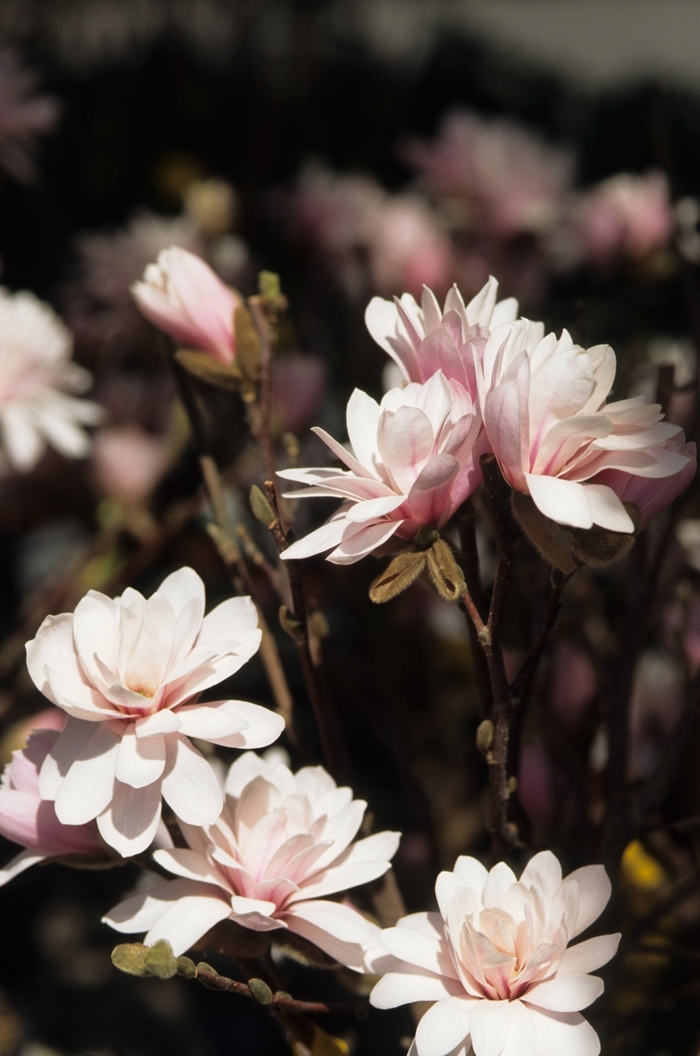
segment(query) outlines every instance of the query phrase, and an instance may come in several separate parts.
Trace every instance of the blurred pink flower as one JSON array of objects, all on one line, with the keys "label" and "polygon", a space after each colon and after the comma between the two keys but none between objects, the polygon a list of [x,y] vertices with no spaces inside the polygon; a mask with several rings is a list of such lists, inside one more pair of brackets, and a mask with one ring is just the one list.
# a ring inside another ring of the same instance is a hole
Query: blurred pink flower
[{"label": "blurred pink flower", "polygon": [[83,458],[91,451],[91,441],[83,426],[99,424],[104,415],[98,404],[68,394],[82,392],[92,384],[91,374],[70,360],[72,345],[69,331],[52,309],[27,291],[12,294],[0,287],[0,420],[3,452],[10,466],[20,472],[27,472],[35,466],[44,452],[47,442],[66,457]]},{"label": "blurred pink flower", "polygon": [[380,934],[380,944],[389,955],[382,958],[377,948],[368,952],[371,971],[384,974],[371,993],[370,1004],[384,1009],[418,1001],[435,1002],[420,1020],[409,1056],[464,1056],[471,1048],[476,1056],[556,1056],[573,1051],[579,1056],[597,1056],[600,1049],[599,1037],[579,1012],[604,992],[602,979],[587,974],[608,962],[617,951],[620,935],[598,936],[567,949],[569,941],[587,928],[602,912],[610,897],[611,885],[603,866],[584,866],[563,879],[560,864],[552,853],[544,850],[530,860],[519,880],[503,861],[488,871],[474,858],[459,857],[452,872],[442,872],[435,883],[439,912],[413,913]]},{"label": "blurred pink flower", "polygon": [[566,330],[557,341],[555,334],[544,335],[543,325],[523,321],[498,328],[487,341],[482,362],[476,361],[480,402],[488,441],[509,484],[516,490],[530,495],[542,514],[561,524],[586,529],[595,524],[613,531],[632,533],[634,526],[617,493],[602,475],[604,471],[622,471],[626,483],[631,475],[648,481],[640,497],[647,511],[655,507],[655,497],[669,486],[664,478],[676,477],[685,480],[691,458],[686,454],[679,427],[663,421],[659,405],[646,405],[642,396],[606,404],[615,374],[615,354],[609,346],[602,345],[586,350],[574,345]]},{"label": "blurred pink flower", "polygon": [[291,930],[348,966],[363,970],[363,945],[377,930],[353,908],[324,898],[379,878],[388,870],[401,834],[384,831],[354,842],[368,804],[354,798],[351,788],[339,787],[322,767],[306,767],[294,774],[285,765],[247,752],[231,766],[225,783],[226,801],[219,820],[205,828],[182,825],[190,849],[157,850],[154,856],[159,865],[182,879],[163,883],[133,896],[110,911],[103,920],[122,933],[147,931],[146,944],[166,938],[177,955],[194,945],[216,923],[229,919],[255,931]]},{"label": "blurred pink flower", "polygon": [[147,266],[143,279],[132,286],[132,293],[141,312],[151,322],[187,348],[206,351],[222,364],[231,364],[235,357],[234,311],[241,305],[240,297],[224,284],[201,258],[181,248],[173,246],[159,254],[157,263]]},{"label": "blurred pink flower", "polygon": [[45,759],[59,735],[59,731],[42,729],[31,735],[25,748],[12,753],[12,760],[4,769],[0,791],[0,835],[26,848],[0,871],[0,887],[25,869],[50,857],[74,854],[104,854],[95,822],[78,825],[64,825],[57,819],[53,803],[42,800],[39,791],[39,772]]},{"label": "blurred pink flower", "polygon": [[550,701],[553,709],[565,724],[575,726],[586,707],[592,700],[597,690],[597,678],[592,662],[583,650],[568,642],[562,642],[555,645],[552,656],[552,671],[550,689]]},{"label": "blurred pink flower", "polygon": [[152,842],[161,815],[161,793],[183,822],[208,825],[220,814],[223,794],[210,766],[190,741],[191,737],[231,747],[261,747],[277,739],[285,724],[282,719],[270,710],[250,703],[232,700],[197,703],[200,693],[234,674],[258,650],[260,639],[256,609],[250,598],[230,598],[205,616],[204,584],[191,568],[182,568],[168,577],[148,600],[131,588],[115,600],[91,590],[71,613],[47,617],[33,640],[27,644],[27,667],[35,684],[47,698],[67,712],[67,723],[40,769],[41,798],[55,801],[57,818],[64,824],[81,825],[95,818],[102,838],[124,856],[139,853]]},{"label": "blurred pink flower", "polygon": [[373,287],[382,294],[405,289],[417,293],[426,285],[443,290],[448,287],[452,271],[452,244],[435,213],[422,198],[415,194],[406,193],[387,198],[377,212],[376,218],[369,229],[367,245]]},{"label": "blurred pink flower", "polygon": [[59,105],[52,97],[32,95],[38,81],[34,73],[22,67],[16,54],[8,49],[0,50],[0,165],[13,177],[24,184],[36,179],[37,171],[32,157],[34,136],[50,131],[56,123],[59,115]]},{"label": "blurred pink flower", "polygon": [[598,264],[606,264],[621,256],[639,258],[656,249],[662,249],[668,245],[674,231],[674,220],[667,179],[662,172],[650,172],[645,175],[621,173],[607,179],[580,198],[575,208],[575,226],[580,242],[580,253]]},{"label": "blurred pink flower", "polygon": [[125,504],[140,504],[146,501],[168,467],[170,458],[164,438],[150,435],[135,425],[125,425],[100,429],[94,438],[93,469],[99,487],[107,495]]},{"label": "blurred pink flower", "polygon": [[498,282],[491,276],[481,290],[466,306],[456,284],[448,293],[442,311],[431,289],[424,286],[420,309],[410,294],[388,301],[376,296],[371,300],[365,312],[365,322],[372,337],[397,363],[406,381],[424,383],[439,369],[448,380],[456,380],[476,399],[475,356],[481,358],[486,340],[492,328],[516,319],[519,304],[512,298],[497,302]]},{"label": "blurred pink flower", "polygon": [[295,433],[306,427],[319,407],[325,392],[327,381],[327,371],[325,363],[317,356],[298,353],[291,353],[274,358],[273,366],[273,401],[272,412],[273,426],[276,432],[288,431]]},{"label": "blurred pink flower", "polygon": [[458,224],[475,232],[503,238],[529,232],[539,233],[549,228],[558,218],[564,195],[569,185],[573,166],[570,153],[546,145],[517,124],[504,120],[487,120],[467,112],[452,112],[444,120],[433,143],[413,141],[404,149],[405,156],[421,173],[426,186],[435,197],[457,200],[463,204],[461,209],[455,204],[451,210]]},{"label": "blurred pink flower", "polygon": [[535,826],[540,829],[546,828],[551,821],[554,803],[552,791],[552,777],[550,761],[542,741],[538,736],[526,742],[521,749],[517,778],[519,799],[527,814]]},{"label": "blurred pink flower", "polygon": [[423,526],[442,528],[481,479],[475,447],[481,426],[479,415],[467,391],[457,381],[448,381],[439,370],[423,386],[415,383],[388,391],[380,404],[356,388],[347,406],[347,427],[353,454],[321,429],[313,430],[350,470],[324,467],[281,471],[279,477],[308,485],[288,497],[338,497],[346,500],[328,522],[288,548],[282,555],[285,559],[301,559],[334,548],[327,560],[337,564],[355,563],[395,535],[410,541]]}]

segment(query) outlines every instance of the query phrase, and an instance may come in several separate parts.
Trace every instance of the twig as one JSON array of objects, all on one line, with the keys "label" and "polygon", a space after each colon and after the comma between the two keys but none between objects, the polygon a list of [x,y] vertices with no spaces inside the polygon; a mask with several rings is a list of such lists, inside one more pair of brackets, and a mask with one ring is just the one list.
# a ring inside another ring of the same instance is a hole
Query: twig
[{"label": "twig", "polygon": [[531,690],[540,660],[550,634],[553,628],[561,608],[560,600],[563,590],[575,573],[564,574],[553,568],[552,573],[552,587],[544,620],[536,638],[524,660],[512,685],[514,695],[518,698],[521,705],[527,701]]},{"label": "twig", "polygon": [[260,340],[260,375],[258,387],[259,399],[259,418],[254,427],[254,438],[260,446],[264,460],[264,475],[274,481],[277,467],[274,443],[271,430],[272,390],[272,367],[276,337],[277,313],[266,298],[255,296],[248,299],[250,309]]},{"label": "twig", "polygon": [[[303,1001],[296,1000],[283,992],[271,993],[269,1002],[264,1003],[267,1007],[287,1012],[303,1014],[356,1014],[366,1007],[363,1003],[354,1003],[326,1004],[321,1002]],[[239,994],[261,1003],[254,995],[249,985],[219,974],[209,967],[199,963],[195,978],[209,988]]]}]

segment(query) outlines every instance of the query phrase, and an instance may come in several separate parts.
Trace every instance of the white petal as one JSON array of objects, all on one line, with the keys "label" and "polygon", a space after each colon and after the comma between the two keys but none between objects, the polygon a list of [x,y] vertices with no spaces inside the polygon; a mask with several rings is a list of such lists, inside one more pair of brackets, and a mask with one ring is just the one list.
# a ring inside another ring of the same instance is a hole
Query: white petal
[{"label": "white petal", "polygon": [[167,757],[166,770],[162,782],[162,794],[177,816],[187,823],[194,825],[204,825],[213,824],[221,812],[223,804],[223,795],[216,774],[208,762],[194,747],[188,739],[178,733],[167,738]]},{"label": "white petal", "polygon": [[503,862],[498,862],[490,871],[483,892],[483,905],[487,908],[499,908],[502,899],[509,887],[517,882],[513,871]]},{"label": "white petal", "polygon": [[137,738],[134,723],[126,728],[121,740],[117,756],[115,775],[118,781],[137,789],[150,785],[161,777],[165,767],[166,751],[164,736],[153,736],[146,738]]},{"label": "white petal", "polygon": [[454,873],[473,891],[477,898],[481,899],[484,887],[488,878],[488,872],[481,862],[474,858],[469,856],[461,856],[456,859],[454,869]]},{"label": "white petal", "polygon": [[64,729],[50,749],[42,765],[39,776],[39,792],[42,799],[54,800],[58,791],[72,764],[89,738],[93,735],[95,728],[93,723],[69,716]]},{"label": "white petal", "polygon": [[361,390],[355,389],[348,402],[346,416],[348,435],[355,457],[364,468],[371,468],[374,464],[374,459],[377,454],[377,430],[381,411],[377,402]]},{"label": "white petal", "polygon": [[357,911],[345,905],[322,900],[313,900],[306,902],[295,903],[284,916],[289,929],[309,940],[325,952],[346,966],[360,972],[364,970],[364,951],[375,945],[377,928]]},{"label": "white petal", "polygon": [[321,897],[367,883],[383,875],[390,867],[390,860],[396,852],[401,837],[401,833],[381,832],[361,840],[354,844],[335,862],[324,868],[320,874],[312,878],[308,883],[300,881],[301,887],[300,898]]},{"label": "white petal", "polygon": [[115,780],[112,801],[105,811],[97,818],[98,829],[105,842],[116,849],[121,856],[126,857],[143,852],[153,842],[161,815],[161,802],[160,781],[139,789]]},{"label": "white petal", "polygon": [[78,825],[86,823],[102,813],[112,798],[117,757],[120,741],[119,735],[106,724],[100,724],[79,751],[57,793],[55,803],[56,814],[60,823]]},{"label": "white petal", "polygon": [[139,891],[112,908],[102,919],[114,929],[122,933],[133,933],[144,932],[151,928],[162,915],[169,905],[190,894],[197,894],[201,889],[201,884],[181,879],[172,881],[158,881],[145,890]]},{"label": "white petal", "polygon": [[164,868],[175,875],[199,882],[205,882],[221,886],[221,877],[215,867],[211,865],[205,855],[189,848],[174,848],[170,849],[159,849],[153,852],[153,859]]},{"label": "white petal", "polygon": [[604,965],[616,954],[621,936],[620,933],[598,936],[584,941],[572,947],[566,949],[558,966],[557,975],[582,974],[594,971]]},{"label": "white petal", "polygon": [[439,976],[454,979],[459,977],[453,965],[446,941],[404,926],[384,929],[380,937],[381,944],[392,954],[403,961]]},{"label": "white petal", "polygon": [[233,597],[217,605],[204,619],[197,643],[200,646],[223,640],[241,642],[236,651],[240,655],[245,655],[248,660],[257,649],[260,641],[259,619],[257,610],[254,603],[250,597]]},{"label": "white petal", "polygon": [[525,868],[520,878],[520,883],[527,887],[535,886],[544,896],[546,901],[552,898],[558,890],[562,882],[562,874],[560,862],[551,851],[543,851],[533,856]]},{"label": "white petal", "polygon": [[27,848],[14,858],[0,870],[0,887],[5,885],[17,875],[34,865],[45,860],[46,856],[38,853],[33,849]]},{"label": "white petal", "polygon": [[593,517],[584,486],[575,482],[555,477],[525,474],[530,495],[541,513],[560,524],[587,529],[593,526]]},{"label": "white petal", "polygon": [[319,554],[337,546],[341,541],[344,534],[347,529],[347,520],[343,517],[326,523],[303,538],[295,542],[280,555],[283,560],[298,560]]},{"label": "white petal", "polygon": [[451,996],[457,996],[464,990],[458,980],[451,980],[426,972],[421,972],[417,969],[412,971],[408,968],[404,971],[388,972],[381,978],[372,991],[370,1001],[372,1006],[381,1009],[390,1009],[401,1005],[418,1001],[438,1001]]},{"label": "white petal", "polygon": [[594,524],[611,531],[630,533],[634,531],[634,525],[629,515],[618,497],[613,490],[605,485],[583,484],[588,499]]},{"label": "white petal", "polygon": [[533,1021],[533,1013],[519,1000],[510,1002],[510,1030],[507,1042],[501,1056],[536,1056],[536,1042],[537,1038]]},{"label": "white petal", "polygon": [[541,1011],[533,1008],[531,1012],[536,1035],[536,1052],[538,1056],[597,1056],[600,1051],[600,1042],[597,1034],[580,1013],[558,1013]]},{"label": "white petal", "polygon": [[471,1012],[470,1025],[471,1041],[475,1056],[500,1056],[507,1043],[510,1031],[511,1022],[509,1001],[496,1001],[482,1000],[477,1003]]},{"label": "white petal", "polygon": [[244,719],[217,705],[224,702],[214,702],[203,704],[188,705],[178,708],[177,715],[180,721],[180,731],[183,735],[217,743],[222,738],[227,738],[242,731],[247,725]]},{"label": "white petal", "polygon": [[169,941],[175,956],[179,956],[192,947],[216,924],[230,917],[231,909],[226,898],[215,889],[203,884],[200,886],[200,893],[185,895],[169,906],[149,931],[145,938],[146,945],[151,945],[162,939]]},{"label": "white petal", "polygon": [[211,702],[208,707],[215,707],[246,726],[238,732],[225,737],[208,737],[204,739],[226,747],[252,749],[265,747],[276,741],[285,728],[285,720],[279,715],[268,708],[245,701],[228,700],[223,702]]},{"label": "white petal", "polygon": [[165,709],[135,721],[135,733],[137,738],[143,738],[158,737],[162,735],[177,732],[180,728],[181,723],[177,713]]},{"label": "white petal", "polygon": [[523,997],[527,1004],[557,1012],[577,1012],[593,1003],[602,993],[604,989],[603,981],[598,977],[587,975],[563,975],[541,983],[529,989]]},{"label": "white petal", "polygon": [[575,928],[572,932],[570,938],[574,937],[582,932],[600,915],[610,899],[612,888],[604,866],[600,865],[589,865],[576,870],[567,876],[565,880],[577,882],[579,889],[579,910]]},{"label": "white petal", "polygon": [[205,599],[205,592],[204,585],[200,577],[192,568],[186,566],[180,568],[165,578],[158,588],[157,593],[165,597],[170,602],[176,617],[183,611],[190,601],[195,600],[199,612],[199,620],[200,624],[204,615]]},{"label": "white petal", "polygon": [[445,1056],[469,1035],[471,1013],[478,1003],[476,999],[452,997],[438,1002],[429,1009],[422,1018],[416,1030],[416,1048],[420,1056]]}]

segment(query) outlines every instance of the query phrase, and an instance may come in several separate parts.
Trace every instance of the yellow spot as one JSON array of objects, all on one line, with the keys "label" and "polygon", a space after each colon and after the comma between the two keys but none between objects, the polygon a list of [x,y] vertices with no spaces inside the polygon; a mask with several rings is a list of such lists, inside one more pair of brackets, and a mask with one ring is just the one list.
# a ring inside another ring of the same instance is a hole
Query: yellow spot
[{"label": "yellow spot", "polygon": [[665,884],[667,880],[666,873],[658,861],[649,854],[640,841],[636,840],[629,843],[624,852],[622,860],[622,875],[629,884],[643,892],[653,892]]}]

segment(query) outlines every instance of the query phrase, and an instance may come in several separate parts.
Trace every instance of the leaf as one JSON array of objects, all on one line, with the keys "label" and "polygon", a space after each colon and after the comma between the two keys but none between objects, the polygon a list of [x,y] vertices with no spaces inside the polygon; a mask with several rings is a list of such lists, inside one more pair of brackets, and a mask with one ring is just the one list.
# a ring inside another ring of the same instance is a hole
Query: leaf
[{"label": "leaf", "polygon": [[238,306],[234,312],[234,327],[236,347],[236,359],[242,375],[246,381],[255,382],[259,378],[261,357],[260,338],[251,314],[245,306]]},{"label": "leaf", "polygon": [[175,353],[175,358],[186,371],[201,380],[214,387],[227,390],[236,390],[241,382],[241,373],[236,363],[224,364],[215,359],[211,354],[207,352],[187,349],[178,349]]},{"label": "leaf", "polygon": [[275,523],[277,518],[267,498],[258,486],[253,485],[250,490],[249,500],[251,509],[255,517],[267,528],[271,528]]},{"label": "leaf", "polygon": [[438,593],[445,601],[457,601],[466,589],[466,583],[461,569],[449,544],[443,539],[437,539],[426,552],[428,570],[430,578]]},{"label": "leaf", "polygon": [[426,552],[407,551],[395,556],[388,566],[372,583],[369,590],[369,596],[372,601],[378,604],[384,603],[397,596],[409,587],[418,577],[426,567]]},{"label": "leaf", "polygon": [[578,562],[554,535],[557,530],[549,520],[539,510],[530,496],[513,490],[511,497],[512,510],[517,521],[527,538],[546,561],[564,574],[570,574],[580,567]]}]

